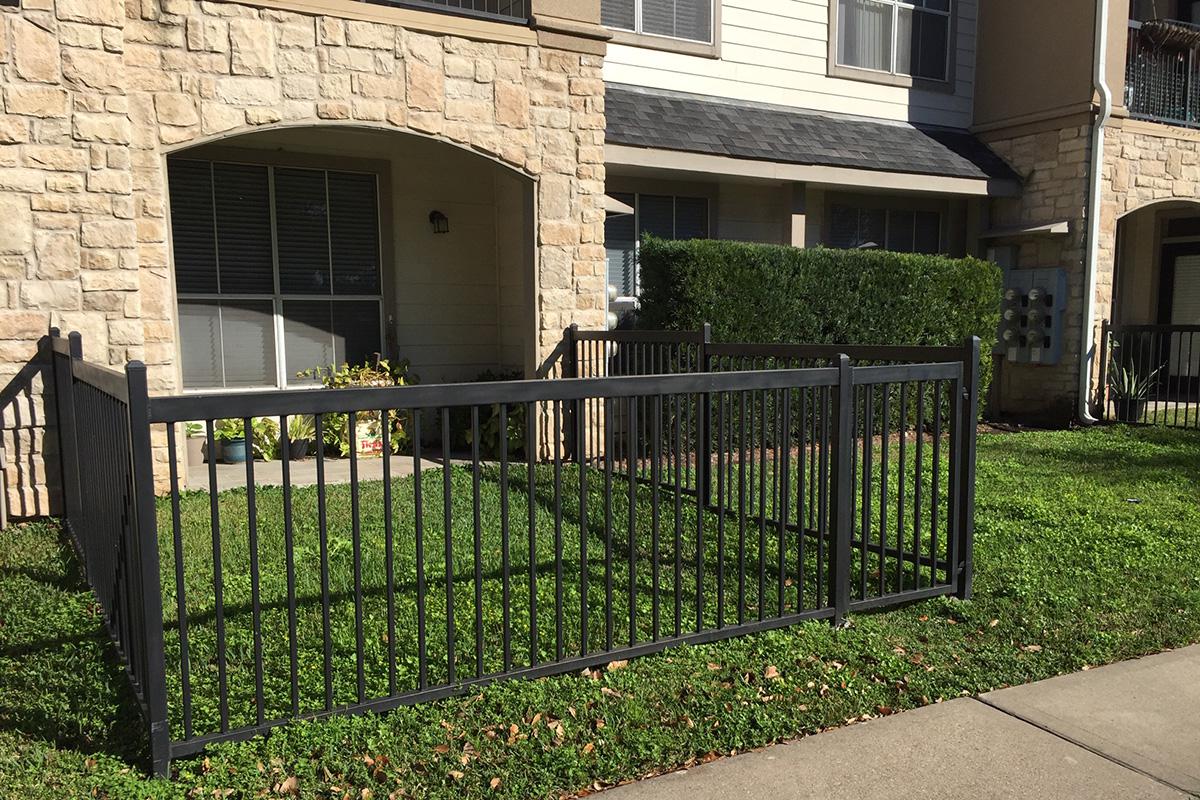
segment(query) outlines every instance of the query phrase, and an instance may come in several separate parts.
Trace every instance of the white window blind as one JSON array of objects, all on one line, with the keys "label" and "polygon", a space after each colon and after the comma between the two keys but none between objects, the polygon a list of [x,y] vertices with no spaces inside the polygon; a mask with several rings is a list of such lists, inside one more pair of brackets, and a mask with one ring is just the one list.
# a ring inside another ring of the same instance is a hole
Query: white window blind
[{"label": "white window blind", "polygon": [[842,65],[939,81],[947,81],[950,55],[951,0],[838,0],[837,61]]},{"label": "white window blind", "polygon": [[382,300],[377,185],[373,174],[175,159],[168,164],[173,246],[179,311],[184,388],[226,388],[296,384],[298,371],[350,361],[359,363],[381,349]]},{"label": "white window blind", "polygon": [[[1200,324],[1200,255],[1178,256],[1175,261],[1170,325],[1191,325]],[[1196,343],[1200,337],[1173,333],[1171,344],[1170,375],[1194,377],[1200,376],[1200,344]]]},{"label": "white window blind", "polygon": [[685,40],[709,43],[713,41],[713,0],[602,0],[602,21],[604,25],[616,29]]}]

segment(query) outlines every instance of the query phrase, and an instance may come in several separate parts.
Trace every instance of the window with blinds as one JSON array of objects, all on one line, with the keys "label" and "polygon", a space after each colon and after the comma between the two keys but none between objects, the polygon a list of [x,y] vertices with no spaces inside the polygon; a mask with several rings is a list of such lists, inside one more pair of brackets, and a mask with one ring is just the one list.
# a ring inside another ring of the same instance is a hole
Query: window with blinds
[{"label": "window with blinds", "polygon": [[636,298],[640,290],[637,262],[637,246],[646,233],[659,238],[679,240],[709,237],[709,202],[707,198],[625,193],[613,193],[613,198],[635,209],[635,214],[610,214],[606,219],[605,231],[608,282],[617,288],[618,296],[627,300]]},{"label": "window with blinds", "polygon": [[839,65],[946,82],[949,70],[951,22],[951,0],[838,0],[837,37],[837,60]]},{"label": "window with blinds", "polygon": [[167,165],[184,387],[190,389],[284,386],[305,382],[296,373],[316,367],[362,361],[381,349],[382,299],[377,178],[372,174],[172,158]]},{"label": "window with blinds", "polygon": [[917,211],[901,209],[865,208],[834,204],[830,209],[827,246],[840,249],[875,248],[896,251],[935,254],[941,252],[941,215],[935,211]]},{"label": "window with blinds", "polygon": [[713,42],[713,0],[602,0],[602,22],[607,27],[639,33],[705,43]]}]

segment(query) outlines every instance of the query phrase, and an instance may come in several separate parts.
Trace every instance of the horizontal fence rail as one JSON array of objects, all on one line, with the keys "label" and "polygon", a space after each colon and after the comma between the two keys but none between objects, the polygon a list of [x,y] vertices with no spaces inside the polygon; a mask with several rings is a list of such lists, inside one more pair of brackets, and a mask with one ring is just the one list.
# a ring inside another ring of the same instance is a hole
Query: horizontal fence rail
[{"label": "horizontal fence rail", "polygon": [[1102,329],[1102,339],[1100,392],[1105,418],[1113,421],[1136,424],[1154,424],[1187,429],[1200,429],[1200,325],[1114,325],[1106,321]]},{"label": "horizontal fence rail", "polygon": [[[147,397],[141,365],[129,365],[124,399],[104,394],[126,426],[114,428],[122,445],[97,449],[95,461],[126,487],[69,508],[68,529],[104,528],[103,537],[79,544],[82,553],[127,549],[132,562],[118,571],[88,563],[87,575],[99,598],[114,582],[136,625],[109,625],[143,694],[156,771],[213,743],[248,738],[293,720],[390,708],[447,696],[502,678],[547,676],[662,650],[821,619],[839,622],[851,612],[945,594],[970,595],[977,350],[939,349],[940,359],[906,364],[898,351],[866,367],[825,348],[797,368],[776,352],[768,368],[714,367],[721,356],[706,333],[629,335],[573,331],[565,380]],[[278,432],[277,463],[217,464],[219,438],[254,438],[267,421]],[[184,422],[197,426],[209,458],[189,475],[182,465]],[[79,407],[59,406],[65,437],[84,423]],[[89,366],[56,350],[56,369],[87,376]],[[293,433],[312,441],[296,450]],[[379,447],[358,446],[372,435]]]}]

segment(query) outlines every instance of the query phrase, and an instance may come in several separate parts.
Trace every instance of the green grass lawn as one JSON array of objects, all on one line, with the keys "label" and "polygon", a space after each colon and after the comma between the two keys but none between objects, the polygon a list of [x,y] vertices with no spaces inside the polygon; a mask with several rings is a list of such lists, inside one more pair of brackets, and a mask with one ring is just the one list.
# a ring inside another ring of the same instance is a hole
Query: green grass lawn
[{"label": "green grass lawn", "polygon": [[[0,570],[0,796],[196,797],[269,795],[295,782],[306,797],[400,797],[555,797],[905,708],[1174,647],[1200,639],[1200,434],[1116,428],[1077,432],[981,436],[977,492],[976,599],[966,604],[943,598],[853,618],[851,627],[837,631],[822,622],[644,657],[622,668],[539,680],[503,682],[461,697],[370,716],[294,724],[265,739],[211,748],[204,758],[177,761],[174,782],[146,780],[139,721],[73,559],[51,525],[28,525],[7,532]],[[289,700],[286,613],[277,602],[283,577],[280,531],[268,521],[262,534],[264,633],[271,712],[285,712]],[[338,645],[337,702],[354,699],[354,602],[346,582],[354,557],[344,530],[330,536],[332,623]],[[213,683],[211,624],[204,622],[205,604],[212,605],[205,542],[186,536],[188,615],[197,619],[192,637],[195,691]],[[231,719],[253,717],[248,612],[231,621]],[[388,644],[382,594],[366,594],[369,695],[386,688]],[[311,529],[296,541],[302,624],[319,643],[321,617]],[[466,560],[455,571],[455,592],[466,586],[462,668],[473,670],[472,564]],[[319,700],[323,693],[320,646],[300,654],[305,699]],[[471,553],[471,507],[455,508],[455,552]],[[639,568],[639,626],[651,624],[652,570]],[[555,563],[539,551],[539,597],[553,598]],[[495,619],[485,618],[485,666],[499,658]],[[674,591],[669,581],[659,588],[663,625],[674,625]],[[578,530],[566,526],[567,576],[578,569]],[[397,582],[415,570],[415,557],[397,545]],[[528,564],[523,525],[514,525],[513,561]],[[249,581],[227,579],[227,602],[250,597]],[[410,681],[415,665],[405,637],[397,680]],[[207,514],[207,498],[185,498],[185,520]],[[412,608],[397,608],[398,636],[410,637]],[[380,585],[382,569],[364,559],[367,587]],[[231,536],[222,548],[228,564],[238,564],[238,539]],[[542,631],[553,631],[552,604],[540,600]],[[215,708],[197,703],[195,723],[213,724]],[[232,524],[242,501],[223,496],[222,512]],[[440,475],[425,498],[440,518]],[[553,530],[552,509],[539,502],[539,529]],[[521,493],[512,493],[514,520],[528,511]],[[577,581],[563,585],[570,608],[580,599]],[[440,553],[426,550],[430,573],[444,569]],[[604,588],[603,569],[591,576],[589,595]],[[529,614],[514,594],[514,626]],[[431,641],[445,628],[444,611],[430,626]],[[165,586],[173,587],[173,565],[164,564]],[[260,513],[276,499],[260,491]],[[365,537],[364,548],[372,553],[382,543]],[[489,574],[497,554],[484,547]],[[556,643],[549,637],[538,642],[552,653]],[[527,629],[513,630],[527,649]],[[445,600],[433,589],[431,608]],[[749,603],[759,603],[752,580]],[[426,534],[441,542],[441,528]]]}]

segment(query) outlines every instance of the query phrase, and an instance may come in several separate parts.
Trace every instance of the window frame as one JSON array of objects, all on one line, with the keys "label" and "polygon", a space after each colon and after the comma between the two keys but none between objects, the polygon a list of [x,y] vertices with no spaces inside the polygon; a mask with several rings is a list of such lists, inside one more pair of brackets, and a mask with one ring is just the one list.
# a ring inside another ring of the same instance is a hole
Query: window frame
[{"label": "window frame", "polygon": [[917,8],[908,0],[872,0],[892,7],[892,71],[886,71],[839,63],[838,48],[840,23],[839,14],[840,0],[830,0],[829,9],[827,72],[828,77],[949,94],[954,94],[957,90],[956,78],[959,12],[962,0],[949,0],[948,12],[931,11],[948,16],[949,22],[946,55],[945,79],[924,78],[895,72],[897,55],[896,38],[898,27],[896,23],[900,7]]},{"label": "window frame", "polygon": [[721,23],[723,0],[710,0],[710,41],[706,42],[651,33],[647,33],[642,30],[642,0],[634,0],[634,29],[618,28],[605,25],[606,29],[612,33],[611,43],[628,45],[636,47],[717,59],[721,57]]},{"label": "window frame", "polygon": [[[877,244],[877,250],[888,250],[887,243],[892,223],[892,215],[898,213],[933,213],[938,215],[938,250],[936,255],[947,255],[950,249],[947,240],[947,227],[948,209],[923,203],[906,204],[901,202],[863,202],[854,195],[830,197],[824,212],[824,221],[821,238],[822,246],[835,247],[831,242],[834,212],[836,208],[841,207],[855,210],[861,213],[867,211],[882,211],[884,215],[884,231],[883,242]],[[920,253],[913,250],[900,252]]]},{"label": "window frame", "polygon": [[[618,294],[613,302],[640,305],[640,275],[641,223],[641,200],[643,196],[668,197],[672,198],[672,212],[673,240],[678,217],[677,203],[680,198],[691,200],[702,200],[705,204],[705,215],[708,240],[714,238],[713,212],[714,208],[713,198],[707,194],[687,194],[672,190],[658,191],[633,191],[613,190],[608,193],[613,196],[622,195],[632,195],[634,201],[632,205],[634,209],[633,219],[635,235],[634,246],[633,278],[634,292],[632,296]],[[606,262],[606,284],[607,282],[607,260]]]},{"label": "window frame", "polygon": [[[386,357],[389,352],[389,321],[393,298],[392,273],[384,267],[391,262],[392,242],[384,236],[385,222],[391,215],[390,182],[390,165],[387,161],[279,152],[261,152],[232,148],[212,147],[170,156],[170,160],[259,166],[267,169],[267,175],[273,287],[270,294],[238,293],[221,294],[218,269],[218,292],[179,292],[176,276],[173,241],[168,239],[168,251],[171,261],[171,288],[175,314],[176,354],[179,384],[183,393],[225,393],[251,390],[286,390],[319,388],[319,383],[296,381],[287,367],[283,303],[296,301],[377,302],[379,306],[379,352]],[[309,170],[326,173],[352,173],[371,176],[375,182],[376,230],[378,250],[379,294],[309,294],[281,291],[275,192],[275,172],[278,168]],[[274,338],[275,383],[256,386],[238,386],[186,387],[183,378],[183,359],[179,310],[181,301],[204,301],[218,304],[224,301],[270,301],[272,306],[272,334]],[[168,193],[167,211],[168,231],[172,219]]]}]

